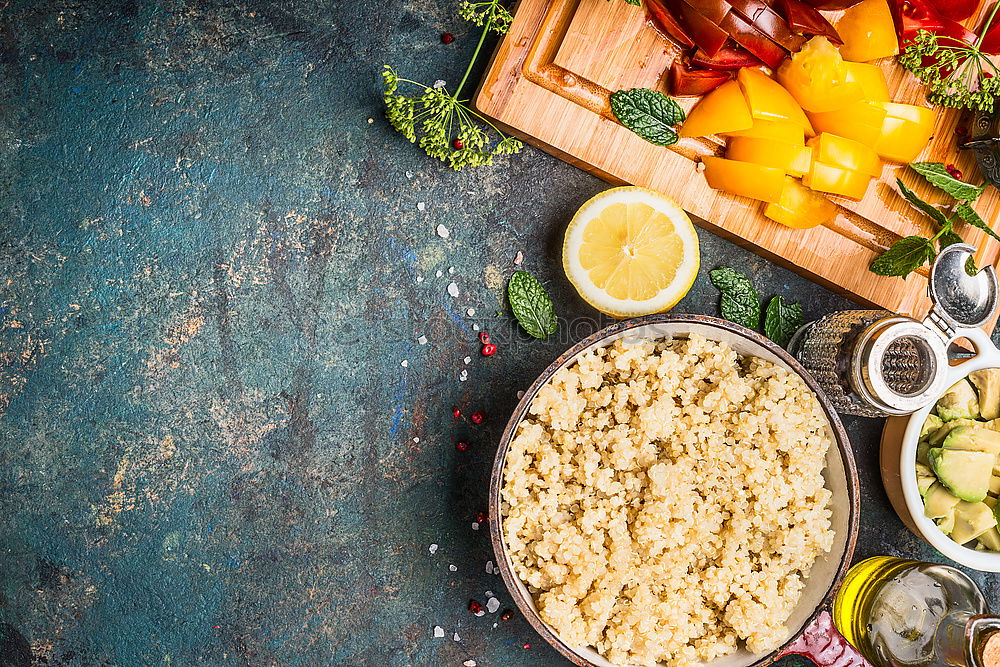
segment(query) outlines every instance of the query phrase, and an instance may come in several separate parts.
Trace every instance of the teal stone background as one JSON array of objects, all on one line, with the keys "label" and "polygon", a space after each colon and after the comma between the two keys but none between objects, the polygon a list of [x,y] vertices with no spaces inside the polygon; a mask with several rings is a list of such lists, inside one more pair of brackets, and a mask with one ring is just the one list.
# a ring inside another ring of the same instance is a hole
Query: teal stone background
[{"label": "teal stone background", "polygon": [[[492,555],[487,533],[470,526],[485,505],[490,457],[517,394],[564,348],[607,323],[575,295],[559,268],[560,233],[573,211],[606,184],[532,148],[488,168],[452,173],[395,134],[381,116],[379,72],[385,62],[417,81],[457,80],[478,36],[447,1],[219,1],[0,0],[0,665],[456,665],[473,658],[480,666],[565,664],[520,618],[472,617],[467,602],[492,589],[505,609],[513,607],[500,579],[485,572]],[[777,293],[802,302],[809,318],[852,304],[707,232],[701,232],[703,272],[677,311],[716,314],[717,294],[706,279],[708,269],[728,264],[749,273],[765,298]],[[905,529],[888,506],[876,468],[880,422],[847,418],[865,492],[858,558],[880,553],[941,560]],[[544,342],[529,340],[514,327],[502,294],[517,252],[549,288],[561,317],[559,333]],[[473,324],[492,334],[500,352],[481,358]],[[479,426],[452,417],[452,405],[487,415]],[[994,601],[999,596],[997,576],[975,575]],[[452,232],[446,241],[433,232],[440,222]],[[466,454],[453,447],[459,437],[472,443]],[[445,292],[451,280],[461,289],[456,299]],[[440,43],[444,31],[455,33],[455,44]]]}]

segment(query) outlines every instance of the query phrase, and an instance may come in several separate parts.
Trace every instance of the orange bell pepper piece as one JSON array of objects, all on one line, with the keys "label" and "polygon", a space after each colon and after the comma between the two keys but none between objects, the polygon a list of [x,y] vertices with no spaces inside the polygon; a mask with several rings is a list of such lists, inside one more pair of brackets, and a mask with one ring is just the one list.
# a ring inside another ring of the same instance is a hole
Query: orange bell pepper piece
[{"label": "orange bell pepper piece", "polygon": [[737,78],[754,119],[791,122],[802,127],[806,134],[810,136],[814,134],[812,127],[804,112],[793,96],[779,83],[760,70],[749,68],[739,69]]},{"label": "orange bell pepper piece", "polygon": [[705,178],[711,187],[738,195],[773,203],[779,199],[783,188],[785,175],[781,169],[717,157],[710,156],[703,158]]},{"label": "orange bell pepper piece", "polygon": [[813,147],[813,155],[815,160],[822,163],[848,170],[863,172],[874,177],[880,176],[882,171],[882,163],[878,155],[872,148],[856,141],[824,132],[809,141],[808,145]]},{"label": "orange bell pepper piece", "polygon": [[754,124],[749,108],[738,83],[734,80],[723,84],[701,99],[690,112],[687,119],[680,128],[679,137],[698,137],[749,129]]},{"label": "orange bell pepper piece", "polygon": [[838,50],[824,37],[820,36],[813,38],[779,67],[777,74],[778,80],[788,91],[803,109],[809,112],[826,112],[839,110],[864,99],[862,88],[857,81],[848,81],[848,69]]},{"label": "orange bell pepper piece", "polygon": [[807,229],[821,225],[833,219],[836,214],[837,209],[836,205],[824,196],[804,186],[797,180],[786,176],[783,188],[778,201],[767,205],[764,210],[764,215],[777,222],[796,229]]},{"label": "orange bell pepper piece", "polygon": [[836,26],[836,30],[844,42],[839,51],[845,60],[864,62],[895,55],[899,52],[897,35],[889,6],[886,0],[864,0],[845,10]]}]

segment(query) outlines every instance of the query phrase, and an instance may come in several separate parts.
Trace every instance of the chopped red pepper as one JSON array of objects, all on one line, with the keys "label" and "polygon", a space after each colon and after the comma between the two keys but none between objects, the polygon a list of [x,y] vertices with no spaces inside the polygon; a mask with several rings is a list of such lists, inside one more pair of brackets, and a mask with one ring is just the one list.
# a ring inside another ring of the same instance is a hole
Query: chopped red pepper
[{"label": "chopped red pepper", "polygon": [[962,21],[973,15],[979,7],[979,0],[934,0],[933,4],[937,11],[945,18],[955,21]]},{"label": "chopped red pepper", "polygon": [[693,69],[688,67],[678,59],[673,62],[668,74],[668,85],[671,95],[679,97],[686,97],[690,96],[699,97],[706,94],[732,78],[732,72],[704,69]]},{"label": "chopped red pepper", "polygon": [[714,56],[710,57],[698,48],[691,57],[691,65],[701,68],[713,70],[736,70],[746,67],[756,67],[765,65],[762,61],[748,51],[736,45],[726,45]]},{"label": "chopped red pepper", "polygon": [[780,12],[793,30],[801,34],[813,36],[818,35],[826,36],[832,42],[839,44],[843,42],[833,25],[821,14],[815,8],[800,0],[778,0],[777,7]]},{"label": "chopped red pepper", "polygon": [[673,15],[666,8],[660,0],[647,0],[646,5],[649,19],[653,26],[684,48],[690,48],[696,46],[693,40]]},{"label": "chopped red pepper", "polygon": [[862,0],[807,0],[808,4],[819,10],[830,11],[846,9],[859,3]]}]

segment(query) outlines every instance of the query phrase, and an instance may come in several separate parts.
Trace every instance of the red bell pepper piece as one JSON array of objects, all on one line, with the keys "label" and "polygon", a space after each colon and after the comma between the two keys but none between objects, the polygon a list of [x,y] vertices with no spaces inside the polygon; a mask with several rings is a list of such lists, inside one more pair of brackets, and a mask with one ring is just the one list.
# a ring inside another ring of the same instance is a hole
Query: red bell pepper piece
[{"label": "red bell pepper piece", "polygon": [[1000,55],[1000,13],[994,15],[992,20],[985,24],[980,28],[979,33],[983,38],[980,48],[983,52],[992,55]]},{"label": "red bell pepper piece", "polygon": [[819,10],[830,11],[846,9],[860,2],[862,0],[805,0],[808,4]]},{"label": "red bell pepper piece", "polygon": [[646,0],[646,5],[648,18],[655,28],[660,32],[674,41],[683,48],[693,48],[696,44],[677,20],[659,0]]},{"label": "red bell pepper piece", "polygon": [[734,40],[738,44],[760,59],[772,69],[776,69],[786,57],[789,52],[777,44],[748,21],[744,19],[735,12],[729,12],[720,24],[721,28],[725,30]]},{"label": "red bell pepper piece", "polygon": [[732,72],[689,68],[677,58],[672,65],[668,74],[668,85],[670,94],[677,97],[702,96],[729,80],[732,76]]},{"label": "red bell pepper piece", "polygon": [[665,6],[670,11],[697,46],[707,53],[710,57],[714,57],[728,40],[729,35],[724,29],[682,0],[665,0]]},{"label": "red bell pepper piece", "polygon": [[700,68],[725,71],[736,70],[746,67],[757,67],[765,65],[762,61],[742,47],[727,44],[712,58],[698,48],[691,57],[691,64]]},{"label": "red bell pepper piece", "polygon": [[975,13],[979,6],[979,0],[934,0],[933,4],[938,13],[947,19],[955,21],[961,21],[967,19]]},{"label": "red bell pepper piece", "polygon": [[920,30],[924,30],[971,44],[976,40],[976,36],[959,23],[943,16],[926,0],[889,0],[889,4],[901,48],[909,44]]},{"label": "red bell pepper piece", "polygon": [[791,29],[801,34],[813,36],[818,35],[826,36],[830,41],[839,44],[843,42],[833,25],[813,7],[801,0],[778,0],[777,5],[778,10],[788,23]]}]

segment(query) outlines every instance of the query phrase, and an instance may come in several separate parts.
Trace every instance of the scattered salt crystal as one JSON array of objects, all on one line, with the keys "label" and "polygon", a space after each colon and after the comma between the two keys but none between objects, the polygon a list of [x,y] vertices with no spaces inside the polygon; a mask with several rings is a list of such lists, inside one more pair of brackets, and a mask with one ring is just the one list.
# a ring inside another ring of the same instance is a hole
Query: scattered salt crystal
[{"label": "scattered salt crystal", "polygon": [[417,208],[419,211],[423,211],[427,208],[425,202],[418,202],[417,204]]},{"label": "scattered salt crystal", "polygon": [[433,543],[429,545],[429,551],[431,554],[435,554],[438,549],[438,544],[434,543]]},{"label": "scattered salt crystal", "polygon": [[498,625],[497,623],[493,623],[493,624],[492,628],[495,629],[499,626]]},{"label": "scattered salt crystal", "polygon": [[443,275],[442,271],[438,270],[435,275],[439,278]]},{"label": "scattered salt crystal", "polygon": [[425,345],[428,341],[428,340],[425,335],[420,335],[417,340],[418,344],[423,345]]},{"label": "scattered salt crystal", "polygon": [[479,524],[478,522],[473,522],[471,525],[472,530],[479,530],[480,525]]},{"label": "scattered salt crystal", "polygon": [[419,443],[420,442],[420,438],[419,437],[415,437],[411,440],[415,443]]},{"label": "scattered salt crystal", "polygon": [[458,633],[454,633],[453,636],[453,640],[457,642],[461,639]]},{"label": "scattered salt crystal", "polygon": [[455,268],[452,266],[453,267],[449,267],[448,272],[450,274],[454,274],[455,272]]},{"label": "scattered salt crystal", "polygon": [[450,296],[455,297],[459,297],[459,288],[455,282],[451,282],[447,287],[447,291]]},{"label": "scattered salt crystal", "polygon": [[470,356],[466,356],[463,360],[466,365],[467,365],[471,362],[471,358]]},{"label": "scattered salt crystal", "polygon": [[473,324],[473,330],[475,331],[479,331],[480,329],[478,325],[477,324]]},{"label": "scattered salt crystal", "polygon": [[494,565],[492,561],[488,561],[486,567],[486,572],[489,574],[494,574]]},{"label": "scattered salt crystal", "polygon": [[492,596],[487,602],[487,609],[490,614],[494,613],[500,608],[500,603],[498,599]]},{"label": "scattered salt crystal", "polygon": [[419,283],[423,282],[424,278],[421,276],[417,276],[416,281],[418,283]]},{"label": "scattered salt crystal", "polygon": [[469,659],[464,662],[463,663],[463,667],[477,667],[477,662],[474,660]]},{"label": "scattered salt crystal", "polygon": [[459,380],[463,382],[467,380],[468,378],[468,371],[463,369],[460,374]]},{"label": "scattered salt crystal", "polygon": [[442,88],[446,86],[446,82],[443,80],[438,79],[434,82],[433,87],[433,88],[438,89]]},{"label": "scattered salt crystal", "polygon": [[412,171],[408,170],[404,173],[407,179],[412,179],[414,175],[414,174]]},{"label": "scattered salt crystal", "polygon": [[405,360],[401,361],[401,366],[405,368],[408,367],[408,360]]},{"label": "scattered salt crystal", "polygon": [[523,253],[520,251],[518,251],[514,259],[514,264],[516,265],[520,265],[523,261]]},{"label": "scattered salt crystal", "polygon": [[519,401],[524,396],[525,392],[523,390],[517,392],[517,397]]},{"label": "scattered salt crystal", "polygon": [[449,570],[453,572],[457,571],[457,567],[453,564],[450,564],[449,566]]},{"label": "scattered salt crystal", "polygon": [[474,308],[469,308],[467,311],[467,315],[471,317],[475,315],[476,312]]},{"label": "scattered salt crystal", "polygon": [[482,610],[481,610],[473,614],[477,617],[480,617],[485,615],[486,612]]},{"label": "scattered salt crystal", "polygon": [[446,227],[446,226],[442,224],[438,224],[436,228],[436,232],[439,237],[446,239],[450,237],[450,231]]},{"label": "scattered salt crystal", "polygon": [[445,635],[443,628],[439,626],[434,626],[433,631],[433,636],[436,638],[443,638]]},{"label": "scattered salt crystal", "polygon": [[494,593],[490,590],[486,590],[484,594],[484,597],[488,598],[493,597],[495,597]]}]

